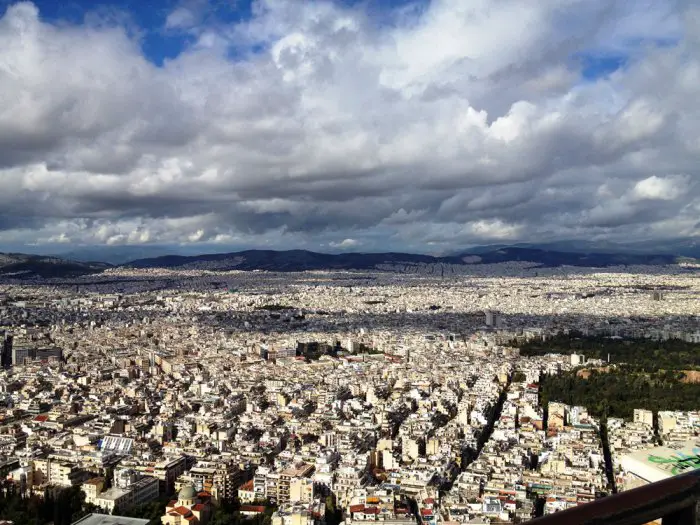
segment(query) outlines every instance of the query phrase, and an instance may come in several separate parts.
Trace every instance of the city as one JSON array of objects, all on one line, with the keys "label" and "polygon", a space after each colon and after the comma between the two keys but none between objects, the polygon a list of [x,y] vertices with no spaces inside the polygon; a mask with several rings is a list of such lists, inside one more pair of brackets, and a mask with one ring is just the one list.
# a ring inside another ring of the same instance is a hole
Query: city
[{"label": "city", "polygon": [[524,355],[524,343],[568,336],[686,342],[697,357],[700,350],[700,286],[694,266],[639,268],[542,268],[520,263],[486,265],[446,278],[423,272],[362,271],[262,272],[115,268],[98,275],[37,281],[6,277],[0,287],[0,327],[4,342],[2,357],[2,470],[14,493],[42,498],[70,489],[81,492],[79,514],[92,511],[81,523],[101,515],[135,516],[133,523],[228,523],[265,518],[275,525],[310,525],[380,521],[397,524],[518,523],[698,467],[700,409],[652,411],[638,405],[630,417],[596,417],[592,408],[542,400],[541,378],[610,364],[583,351]]},{"label": "city", "polygon": [[700,525],[700,0],[0,0],[0,525]]}]

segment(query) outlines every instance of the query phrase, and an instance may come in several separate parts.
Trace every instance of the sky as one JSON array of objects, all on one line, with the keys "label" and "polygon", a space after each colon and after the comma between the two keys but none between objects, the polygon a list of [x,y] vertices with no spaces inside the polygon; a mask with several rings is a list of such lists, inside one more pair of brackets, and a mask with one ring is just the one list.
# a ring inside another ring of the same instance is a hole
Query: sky
[{"label": "sky", "polygon": [[443,253],[475,244],[574,239],[621,241],[700,236],[700,6],[691,0],[418,0],[125,0],[108,4],[87,0],[0,2],[0,248],[56,251],[56,247],[154,245],[187,248],[304,248],[322,251],[409,251]]}]

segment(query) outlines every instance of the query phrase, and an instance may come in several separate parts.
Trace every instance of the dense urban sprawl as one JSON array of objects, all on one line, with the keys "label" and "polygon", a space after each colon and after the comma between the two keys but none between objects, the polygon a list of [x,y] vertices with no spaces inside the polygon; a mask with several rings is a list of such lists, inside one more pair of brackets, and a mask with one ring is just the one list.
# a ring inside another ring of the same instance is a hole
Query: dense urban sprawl
[{"label": "dense urban sprawl", "polygon": [[6,279],[0,286],[0,340],[3,346],[0,379],[0,472],[18,497],[56,498],[72,486],[84,501],[73,517],[90,512],[156,518],[153,524],[231,523],[262,516],[275,525],[353,524],[380,521],[390,525],[516,522],[581,504],[637,483],[624,458],[648,447],[682,445],[699,438],[700,411],[652,412],[639,407],[630,419],[594,417],[589,408],[552,401],[542,407],[539,385],[543,374],[559,374],[584,366],[604,369],[606,360],[569,352],[522,356],[516,343],[571,333],[618,338],[680,339],[700,346],[700,283],[696,269],[678,266],[610,269],[535,268],[523,263],[478,266],[462,273],[415,269],[405,271],[288,273],[116,269],[81,278],[27,281]]}]

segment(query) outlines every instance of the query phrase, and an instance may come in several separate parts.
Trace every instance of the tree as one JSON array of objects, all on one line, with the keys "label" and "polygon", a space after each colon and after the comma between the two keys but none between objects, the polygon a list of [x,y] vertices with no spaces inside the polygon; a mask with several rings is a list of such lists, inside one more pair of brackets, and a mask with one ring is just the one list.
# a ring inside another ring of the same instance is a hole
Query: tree
[{"label": "tree", "polygon": [[326,507],[326,514],[325,516],[327,525],[339,525],[343,518],[343,513],[341,509],[337,508],[335,495],[331,494],[332,495],[327,496],[325,501]]},{"label": "tree", "polygon": [[341,386],[336,393],[336,399],[342,401],[346,401],[352,398],[352,393],[348,387],[346,386]]},{"label": "tree", "polygon": [[309,416],[315,412],[317,408],[317,404],[314,402],[310,400],[306,400],[303,405],[302,409],[306,416]]},{"label": "tree", "polygon": [[522,371],[518,370],[513,375],[512,382],[516,383],[523,382],[526,380],[526,376]]}]

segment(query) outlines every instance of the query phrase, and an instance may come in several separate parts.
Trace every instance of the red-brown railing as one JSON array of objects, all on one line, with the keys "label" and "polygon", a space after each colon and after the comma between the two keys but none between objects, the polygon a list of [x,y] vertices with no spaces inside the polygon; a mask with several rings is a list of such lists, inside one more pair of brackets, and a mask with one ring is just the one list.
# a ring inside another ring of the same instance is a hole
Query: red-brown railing
[{"label": "red-brown railing", "polygon": [[698,508],[700,500],[700,471],[691,472],[610,496],[529,521],[527,525],[642,525],[662,518],[662,525],[699,525],[698,516]]}]

